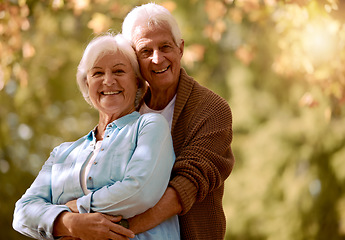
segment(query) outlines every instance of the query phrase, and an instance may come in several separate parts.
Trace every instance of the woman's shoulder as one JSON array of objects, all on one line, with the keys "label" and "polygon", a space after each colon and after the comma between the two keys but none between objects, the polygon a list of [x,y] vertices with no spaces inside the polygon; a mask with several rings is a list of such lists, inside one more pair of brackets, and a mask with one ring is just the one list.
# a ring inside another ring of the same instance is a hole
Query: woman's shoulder
[{"label": "woman's shoulder", "polygon": [[82,137],[75,141],[65,142],[63,142],[59,145],[54,148],[51,154],[55,155],[60,154],[68,150],[72,147],[72,148],[76,147],[73,145],[79,145],[83,142],[84,142],[88,135],[87,135],[83,137]]},{"label": "woman's shoulder", "polygon": [[165,116],[160,115],[162,114],[156,113],[144,113],[146,114],[141,114],[140,118],[143,120],[150,121],[166,121],[164,117]]},{"label": "woman's shoulder", "polygon": [[169,125],[167,121],[164,116],[158,113],[144,113],[146,114],[142,114],[139,119],[139,122],[145,125],[149,125],[153,124],[159,126],[157,125],[164,127],[168,127],[169,129]]}]

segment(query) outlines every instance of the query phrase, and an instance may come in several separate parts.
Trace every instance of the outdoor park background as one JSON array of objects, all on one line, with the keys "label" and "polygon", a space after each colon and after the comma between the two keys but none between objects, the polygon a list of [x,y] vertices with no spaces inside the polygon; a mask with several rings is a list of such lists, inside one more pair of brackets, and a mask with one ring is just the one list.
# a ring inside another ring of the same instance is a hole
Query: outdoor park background
[{"label": "outdoor park background", "polygon": [[[337,0],[178,0],[174,1],[156,1],[169,9],[177,19],[182,30],[185,46],[183,65],[191,76],[226,99],[232,108],[234,137],[232,145],[236,160],[235,168],[226,183],[224,202],[227,218],[227,239],[240,240],[274,240],[345,239],[345,117],[345,1]],[[1,239],[27,239],[14,231],[11,226],[14,204],[29,186],[54,147],[64,141],[73,141],[87,133],[97,123],[98,115],[84,100],[78,90],[75,80],[76,69],[86,44],[98,33],[112,29],[116,32],[120,32],[122,20],[133,6],[142,4],[148,1],[129,0],[0,0],[0,221]]]}]

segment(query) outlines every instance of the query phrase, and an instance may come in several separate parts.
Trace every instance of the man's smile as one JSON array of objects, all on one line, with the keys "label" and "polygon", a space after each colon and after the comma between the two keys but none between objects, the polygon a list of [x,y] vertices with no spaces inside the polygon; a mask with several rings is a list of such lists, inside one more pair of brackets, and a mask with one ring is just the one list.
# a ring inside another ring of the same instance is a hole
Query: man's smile
[{"label": "man's smile", "polygon": [[169,69],[171,67],[169,66],[163,69],[159,70],[156,70],[158,71],[152,70],[152,71],[157,74],[163,73]]}]

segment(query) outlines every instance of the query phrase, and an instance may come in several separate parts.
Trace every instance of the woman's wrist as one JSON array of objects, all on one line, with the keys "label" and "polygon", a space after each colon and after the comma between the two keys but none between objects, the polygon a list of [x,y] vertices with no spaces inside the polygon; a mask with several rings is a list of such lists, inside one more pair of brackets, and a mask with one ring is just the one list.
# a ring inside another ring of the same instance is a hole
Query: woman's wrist
[{"label": "woman's wrist", "polygon": [[72,236],[72,228],[73,220],[72,220],[75,213],[67,212],[69,211],[63,211],[65,212],[61,212],[57,217],[54,222],[53,231],[53,236],[56,237],[68,236]]}]

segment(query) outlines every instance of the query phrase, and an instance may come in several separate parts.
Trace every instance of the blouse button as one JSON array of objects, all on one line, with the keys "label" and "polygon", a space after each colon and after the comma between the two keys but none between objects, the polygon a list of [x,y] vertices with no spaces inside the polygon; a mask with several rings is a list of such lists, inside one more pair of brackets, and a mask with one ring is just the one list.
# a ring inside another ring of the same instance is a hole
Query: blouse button
[{"label": "blouse button", "polygon": [[92,177],[91,176],[87,179],[92,180]]},{"label": "blouse button", "polygon": [[96,161],[92,164],[96,165],[98,163]]}]

